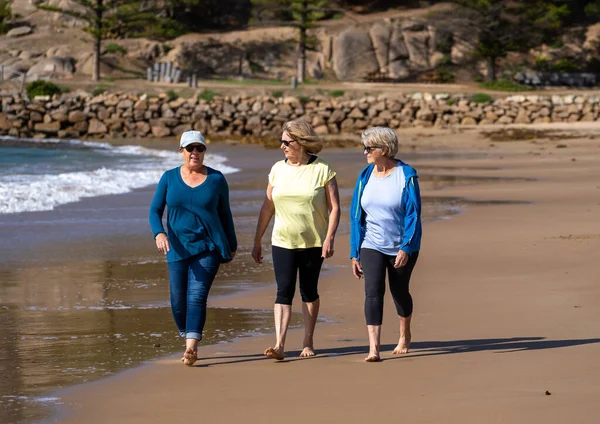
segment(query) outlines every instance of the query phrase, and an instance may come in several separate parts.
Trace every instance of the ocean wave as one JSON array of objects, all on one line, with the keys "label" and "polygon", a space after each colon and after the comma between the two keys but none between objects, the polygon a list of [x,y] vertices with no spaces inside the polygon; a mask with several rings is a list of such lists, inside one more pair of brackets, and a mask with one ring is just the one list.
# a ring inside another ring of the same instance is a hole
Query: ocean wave
[{"label": "ocean wave", "polygon": [[[58,205],[79,201],[84,198],[128,193],[133,190],[157,183],[164,171],[181,164],[181,155],[175,151],[156,150],[138,146],[114,146],[104,143],[70,140],[47,139],[43,140],[25,139],[13,140],[23,144],[28,143],[61,143],[72,147],[77,145],[123,159],[129,156],[136,157],[136,161],[132,163],[130,167],[112,168],[104,166],[89,171],[65,172],[56,174],[28,175],[10,175],[0,176],[0,214],[17,213],[31,211],[45,211],[54,209]],[[227,157],[208,153],[205,158],[205,164],[226,174],[237,172],[238,169],[225,164]],[[3,142],[8,138],[2,137]]]}]

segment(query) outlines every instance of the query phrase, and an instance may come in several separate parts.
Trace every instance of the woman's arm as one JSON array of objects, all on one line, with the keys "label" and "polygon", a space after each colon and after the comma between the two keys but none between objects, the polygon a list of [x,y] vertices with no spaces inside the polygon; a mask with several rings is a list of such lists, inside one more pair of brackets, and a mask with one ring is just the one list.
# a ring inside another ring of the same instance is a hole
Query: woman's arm
[{"label": "woman's arm", "polygon": [[234,222],[230,206],[229,190],[228,183],[223,175],[221,189],[219,195],[218,211],[220,220],[226,236],[233,258],[237,250],[237,240]]},{"label": "woman's arm", "polygon": [[323,244],[322,253],[322,258],[328,258],[333,256],[334,252],[334,241],[340,218],[340,213],[339,192],[336,177],[332,177],[327,183],[325,187],[326,196],[329,212],[328,229],[326,237]]},{"label": "woman's arm", "polygon": [[262,248],[261,244],[262,238],[268,226],[271,219],[275,212],[275,209],[272,197],[273,186],[268,182],[265,199],[261,208],[258,219],[254,240],[254,246],[252,252],[252,256],[256,263],[261,263],[263,258],[262,255]]},{"label": "woman's arm", "polygon": [[166,172],[161,178],[157,186],[149,211],[149,220],[158,250],[164,254],[166,254],[170,249],[169,242],[162,222],[162,218],[166,204],[167,184]]}]

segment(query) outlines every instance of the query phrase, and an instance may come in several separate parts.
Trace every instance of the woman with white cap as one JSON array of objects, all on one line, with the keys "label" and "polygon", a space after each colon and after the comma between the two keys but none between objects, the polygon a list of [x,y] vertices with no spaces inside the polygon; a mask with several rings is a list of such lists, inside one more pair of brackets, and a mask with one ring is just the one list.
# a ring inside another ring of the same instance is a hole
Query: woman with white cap
[{"label": "woman with white cap", "polygon": [[[171,307],[174,319],[181,336],[186,338],[186,349],[182,359],[185,364],[191,366],[197,359],[197,346],[201,339],[206,318],[206,302],[209,291],[221,263],[232,261],[237,249],[237,242],[233,220],[229,202],[229,187],[222,173],[203,164],[207,147],[203,135],[198,131],[186,131],[181,136],[179,149],[183,157],[184,165],[167,171],[162,176],[158,184],[150,209],[150,223],[158,250],[167,256],[169,270]],[[166,205],[168,207],[167,222],[167,231],[163,228],[162,217]]]}]

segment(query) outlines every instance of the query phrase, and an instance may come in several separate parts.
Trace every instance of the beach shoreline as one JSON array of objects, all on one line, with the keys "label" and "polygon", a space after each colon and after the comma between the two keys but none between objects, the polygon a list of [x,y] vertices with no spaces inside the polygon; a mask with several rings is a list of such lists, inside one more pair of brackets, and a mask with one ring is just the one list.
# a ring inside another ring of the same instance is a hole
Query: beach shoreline
[{"label": "beach shoreline", "polygon": [[[475,247],[481,243],[472,233],[488,213],[497,218],[505,211],[514,214],[522,208],[539,208],[538,203],[552,197],[547,187],[541,190],[537,186],[552,178],[560,182],[582,163],[585,169],[599,160],[600,143],[593,139],[593,133],[580,134],[578,126],[564,129],[577,135],[568,140],[539,138],[527,141],[493,142],[482,136],[479,130],[447,131],[419,129],[400,134],[404,142],[399,157],[407,160],[429,177],[423,195],[472,199],[474,205],[452,219],[426,223],[423,255],[416,269],[413,285],[416,308],[414,353],[402,359],[413,365],[419,356],[442,356],[462,352],[473,354],[509,348],[534,350],[535,343],[545,343],[543,338],[524,333],[515,337],[509,332],[491,340],[480,328],[454,329],[445,333],[432,327],[440,311],[450,308],[442,299],[423,288],[422,281],[432,281],[437,273],[429,269],[444,265],[457,273],[457,266],[445,258],[438,248],[429,248],[430,244],[446,243],[444,237],[456,237],[457,227]],[[201,346],[197,370],[183,370],[174,354],[121,372],[108,378],[66,388],[50,394],[60,399],[59,413],[48,422],[105,422],[103,409],[110,406],[110,420],[117,422],[158,422],[157,417],[176,412],[179,401],[172,403],[162,398],[158,388],[163,385],[173,392],[196,390],[194,372],[209,371],[208,382],[215,384],[223,397],[201,390],[209,409],[207,418],[228,420],[243,419],[249,422],[268,420],[273,408],[255,393],[247,398],[242,390],[255,391],[254,382],[264,391],[269,387],[260,377],[264,371],[268,384],[279,384],[277,368],[260,354],[272,341],[272,335],[242,338],[230,343]],[[342,383],[324,383],[329,390],[342,389],[343,394],[333,396],[335,405],[344,397],[357,404],[353,414],[330,410],[328,405],[330,393],[306,384],[304,372],[317,379],[329,377],[329,366],[362,376],[374,384],[391,387],[386,374],[375,370],[374,375],[361,368],[367,345],[362,316],[361,284],[351,276],[347,254],[347,236],[342,228],[336,242],[336,256],[325,264],[330,271],[321,279],[322,315],[328,319],[317,326],[317,348],[321,361],[306,363],[294,358],[299,353],[302,331],[298,329],[290,331],[288,359],[283,363],[297,364],[298,370],[284,369],[282,379],[297,382],[308,391],[315,390],[328,402],[316,402],[316,408],[325,414],[316,422],[338,420],[337,412],[347,422],[360,422],[359,417],[366,419],[366,411],[357,411],[360,399],[353,400],[352,378],[333,373]],[[263,193],[268,168],[280,152],[251,146],[218,143],[214,146],[223,152],[248,157],[251,170],[228,176],[232,185]],[[209,299],[211,308],[240,308],[268,312],[274,300],[274,286],[271,282],[258,287]],[[335,164],[348,204],[348,193],[362,164],[359,149],[326,149],[323,154]],[[388,298],[384,326],[384,364],[396,363],[388,352],[394,345],[395,327],[393,309]],[[249,417],[238,416],[234,411],[219,411],[228,396],[252,411]],[[594,237],[580,239],[572,235],[557,235],[557,240],[568,243],[598,244]],[[593,339],[581,338],[577,344],[564,336],[561,343],[566,347],[584,344],[591,351],[596,348]],[[150,414],[141,411],[146,395],[157,401]],[[278,411],[288,413],[296,407],[277,394],[283,404]],[[172,139],[145,146],[164,149],[172,147]],[[554,162],[559,165],[562,173],[556,176],[545,167]],[[177,421],[193,417],[179,411],[174,416]],[[439,360],[434,366],[442,368],[457,365]],[[122,401],[111,399],[110,394],[116,390],[123,397]],[[449,389],[452,376],[445,374],[449,381],[436,382]],[[464,337],[463,343],[458,339],[446,340],[448,334]],[[467,295],[462,301],[470,308],[472,299]],[[240,374],[249,380],[237,387]],[[136,390],[137,395],[126,392],[122,385]],[[378,414],[392,414],[384,406]],[[416,422],[434,422],[414,416]],[[457,293],[448,293],[449,298],[456,301]],[[456,181],[447,180],[448,173],[456,177]],[[500,269],[496,278],[501,279],[504,274]],[[433,152],[424,160],[423,152]],[[296,299],[293,308],[298,311],[299,305]],[[524,233],[532,232],[533,228],[524,228]],[[224,390],[230,382],[232,392]],[[262,241],[268,245],[268,235]],[[415,149],[410,145],[417,140]]]},{"label": "beach shoreline", "polygon": [[[429,190],[427,194],[509,202],[476,206],[450,220],[437,221],[426,226],[421,257],[412,283],[416,306],[413,352],[404,358],[390,355],[397,335],[393,309],[387,301],[383,334],[383,362],[374,365],[362,363],[367,349],[360,285],[350,275],[346,234],[336,239],[336,255],[329,263],[334,271],[321,282],[322,314],[335,321],[317,325],[317,358],[298,360],[302,332],[296,329],[289,334],[287,359],[278,365],[260,354],[272,341],[272,336],[247,338],[227,346],[202,346],[197,368],[187,369],[169,357],[115,377],[62,391],[63,411],[53,422],[126,423],[194,420],[264,422],[277,415],[291,422],[304,422],[308,417],[315,422],[362,422],[366,420],[402,418],[421,423],[498,421],[513,422],[592,422],[599,412],[596,400],[600,370],[593,360],[600,350],[597,334],[599,288],[593,283],[600,270],[593,258],[599,246],[600,202],[600,143],[586,135],[566,140],[517,141],[493,146],[479,135],[456,135],[466,139],[451,159],[440,159],[416,166],[448,166],[457,174],[517,178],[497,184],[460,185]],[[213,306],[269,308],[275,296],[270,286],[212,302]],[[478,150],[495,150],[494,155],[460,156]],[[288,389],[272,391],[283,384]]]}]

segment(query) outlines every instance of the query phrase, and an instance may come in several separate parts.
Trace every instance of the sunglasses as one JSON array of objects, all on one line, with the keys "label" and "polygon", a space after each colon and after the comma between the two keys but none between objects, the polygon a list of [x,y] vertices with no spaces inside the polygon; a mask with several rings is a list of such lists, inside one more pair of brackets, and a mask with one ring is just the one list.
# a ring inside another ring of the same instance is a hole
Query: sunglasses
[{"label": "sunglasses", "polygon": [[365,153],[371,153],[372,150],[377,149],[382,147],[374,146],[364,146],[363,149]]},{"label": "sunglasses", "polygon": [[294,142],[294,140],[288,140],[280,139],[280,143],[286,146],[287,147],[291,146],[290,145],[290,143]]},{"label": "sunglasses", "polygon": [[206,147],[202,145],[189,145],[185,147],[185,149],[186,151],[191,153],[192,152],[195,150],[200,153],[202,153],[206,151]]}]

